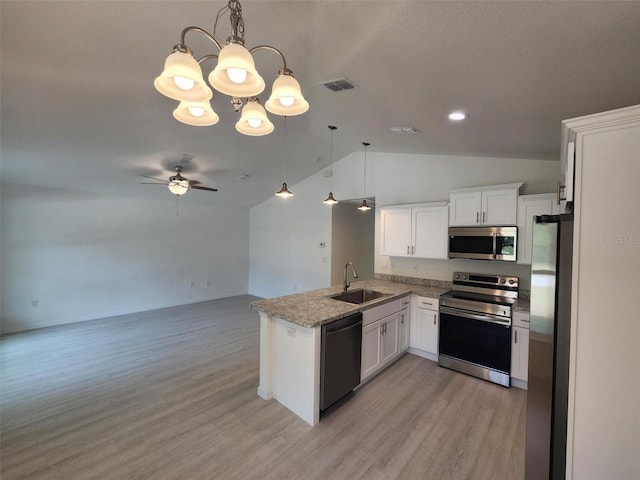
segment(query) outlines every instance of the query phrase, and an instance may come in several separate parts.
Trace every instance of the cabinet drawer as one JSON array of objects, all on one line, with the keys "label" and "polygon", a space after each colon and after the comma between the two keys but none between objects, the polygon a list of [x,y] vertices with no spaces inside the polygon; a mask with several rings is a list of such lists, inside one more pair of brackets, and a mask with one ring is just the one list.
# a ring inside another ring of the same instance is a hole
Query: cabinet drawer
[{"label": "cabinet drawer", "polygon": [[530,317],[529,313],[525,312],[514,312],[513,315],[513,320],[512,325],[515,327],[519,327],[529,329],[529,323]]},{"label": "cabinet drawer", "polygon": [[426,297],[414,295],[413,300],[418,308],[424,308],[432,310],[439,310],[439,299],[437,298]]},{"label": "cabinet drawer", "polygon": [[382,305],[363,311],[363,326],[368,325],[380,319],[388,316],[398,312],[401,308],[401,299],[397,299]]}]

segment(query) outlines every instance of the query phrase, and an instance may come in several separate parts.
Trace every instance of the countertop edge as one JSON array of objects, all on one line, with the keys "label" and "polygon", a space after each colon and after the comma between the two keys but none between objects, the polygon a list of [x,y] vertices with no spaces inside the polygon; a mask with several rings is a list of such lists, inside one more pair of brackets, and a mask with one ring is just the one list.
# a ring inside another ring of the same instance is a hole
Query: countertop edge
[{"label": "countertop edge", "polygon": [[[254,301],[250,305],[253,309],[282,319],[307,328],[315,328],[350,315],[377,307],[411,294],[433,298],[437,298],[448,290],[447,288],[435,287],[382,280],[365,280],[351,283],[351,291],[360,288],[376,290],[382,292],[386,296],[361,304],[352,304],[329,298],[329,296],[341,292],[342,288],[337,286],[268,299]],[[303,312],[300,307],[301,303],[305,305]]]}]

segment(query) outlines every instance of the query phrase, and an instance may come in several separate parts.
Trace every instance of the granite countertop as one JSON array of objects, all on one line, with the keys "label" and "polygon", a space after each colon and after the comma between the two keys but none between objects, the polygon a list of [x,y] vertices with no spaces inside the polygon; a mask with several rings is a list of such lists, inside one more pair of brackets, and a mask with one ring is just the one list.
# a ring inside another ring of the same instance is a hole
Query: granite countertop
[{"label": "granite countertop", "polygon": [[392,301],[408,294],[415,294],[433,298],[437,298],[450,289],[443,286],[434,286],[423,284],[408,283],[379,279],[351,282],[350,290],[363,288],[382,292],[386,296],[358,305],[340,301],[327,297],[331,295],[341,293],[343,287],[337,286],[252,302],[251,307],[256,310],[267,313],[308,328],[314,328],[349,315],[369,309]]}]

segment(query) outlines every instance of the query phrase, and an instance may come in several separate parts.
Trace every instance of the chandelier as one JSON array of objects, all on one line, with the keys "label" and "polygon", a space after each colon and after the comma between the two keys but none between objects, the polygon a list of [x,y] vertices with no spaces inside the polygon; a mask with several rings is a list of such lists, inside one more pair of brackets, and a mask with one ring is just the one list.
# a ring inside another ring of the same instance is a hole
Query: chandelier
[{"label": "chandelier", "polygon": [[[213,92],[209,85],[219,92],[231,97],[231,104],[236,112],[242,112],[240,118],[236,124],[236,130],[244,135],[257,136],[266,135],[275,130],[264,109],[274,114],[284,116],[295,116],[306,112],[309,108],[309,104],[303,97],[300,86],[293,73],[287,66],[285,57],[277,48],[267,45],[260,45],[247,50],[245,46],[244,22],[242,16],[242,8],[238,0],[229,0],[227,5],[218,11],[212,34],[199,27],[189,26],[182,31],[179,44],[175,45],[172,53],[166,58],[164,70],[154,81],[155,88],[164,95],[180,102],[172,114],[176,120],[189,125],[198,126],[209,126],[218,123],[219,116],[212,108],[210,102],[213,96]],[[271,94],[263,107],[258,97],[265,89],[265,82],[256,69],[252,54],[261,50],[272,51],[281,57],[282,65],[273,84]],[[196,60],[192,50],[186,45],[185,38],[188,32],[194,32],[204,35],[217,49],[217,53],[207,54]],[[231,32],[224,46],[215,38],[217,22],[228,10],[230,16]],[[204,78],[200,64],[217,58],[217,64],[208,76],[208,85]]]}]

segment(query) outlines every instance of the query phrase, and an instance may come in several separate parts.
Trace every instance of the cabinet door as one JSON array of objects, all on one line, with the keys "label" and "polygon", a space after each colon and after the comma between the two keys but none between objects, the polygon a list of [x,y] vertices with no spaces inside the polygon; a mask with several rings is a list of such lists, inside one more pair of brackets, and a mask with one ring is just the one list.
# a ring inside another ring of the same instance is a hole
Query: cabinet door
[{"label": "cabinet door", "polygon": [[378,321],[363,327],[362,334],[361,374],[361,381],[373,374],[381,365],[381,341],[382,321]]},{"label": "cabinet door", "polygon": [[531,264],[532,241],[533,225],[534,216],[554,213],[554,205],[556,202],[556,194],[549,194],[520,196],[518,200],[518,226],[517,249],[517,262],[523,264]]},{"label": "cabinet door", "polygon": [[408,256],[411,252],[411,230],[412,216],[410,208],[392,208],[381,210],[381,254],[389,256]]},{"label": "cabinet door", "polygon": [[450,194],[450,206],[449,225],[454,226],[476,225],[480,223],[480,216],[482,208],[482,196],[480,191],[472,192],[459,192]]},{"label": "cabinet door", "polygon": [[398,339],[398,352],[404,352],[408,348],[409,344],[410,313],[409,315],[410,310],[407,308],[399,312]]},{"label": "cabinet door", "polygon": [[438,354],[438,311],[417,307],[412,310],[410,333],[410,347],[436,355]]},{"label": "cabinet door", "polygon": [[528,380],[528,366],[529,344],[529,329],[518,327],[512,327],[512,347],[511,370],[511,377],[527,382]]},{"label": "cabinet door", "polygon": [[448,207],[446,206],[428,207],[418,207],[413,209],[413,229],[412,250],[413,256],[423,258],[438,258],[447,259],[448,235]]},{"label": "cabinet door", "polygon": [[382,320],[383,324],[381,343],[381,362],[383,365],[391,361],[398,353],[398,331],[399,317],[397,313]]},{"label": "cabinet door", "polygon": [[505,190],[488,190],[482,192],[482,204],[481,223],[485,225],[517,225],[517,205],[518,193],[517,189],[507,189]]}]

